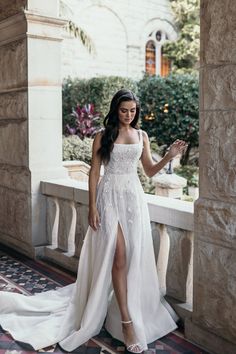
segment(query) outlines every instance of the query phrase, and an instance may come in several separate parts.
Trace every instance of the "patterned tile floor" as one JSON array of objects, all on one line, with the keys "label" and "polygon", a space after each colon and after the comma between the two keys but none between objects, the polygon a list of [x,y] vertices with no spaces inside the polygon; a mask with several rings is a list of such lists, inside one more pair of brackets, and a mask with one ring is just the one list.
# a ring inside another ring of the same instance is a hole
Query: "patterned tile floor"
[{"label": "patterned tile floor", "polygon": [[[74,282],[75,278],[74,275],[65,272],[41,261],[34,261],[28,258],[10,250],[0,245],[0,291],[7,291],[21,293],[28,295],[57,288]],[[181,331],[175,331],[149,345],[149,349],[144,354],[208,354],[206,352],[184,339]],[[103,329],[102,329],[98,336],[94,337],[84,345],[79,347],[72,352],[75,354],[121,354],[126,352],[122,343],[114,339]],[[33,354],[35,352],[30,345],[23,343],[14,341],[8,333],[4,331],[0,328],[0,354]],[[57,345],[43,349],[37,352],[44,353],[48,353],[61,354],[66,353]]]}]

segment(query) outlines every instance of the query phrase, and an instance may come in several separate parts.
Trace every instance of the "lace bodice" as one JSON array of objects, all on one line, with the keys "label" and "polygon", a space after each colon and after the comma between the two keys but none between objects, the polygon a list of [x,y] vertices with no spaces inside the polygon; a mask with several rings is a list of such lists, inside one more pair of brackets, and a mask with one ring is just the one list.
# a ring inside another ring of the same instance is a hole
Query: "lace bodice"
[{"label": "lace bodice", "polygon": [[105,174],[128,174],[137,172],[138,162],[140,158],[142,153],[143,143],[142,134],[139,129],[139,143],[133,144],[115,144],[110,156],[110,160],[108,164],[104,166]]}]

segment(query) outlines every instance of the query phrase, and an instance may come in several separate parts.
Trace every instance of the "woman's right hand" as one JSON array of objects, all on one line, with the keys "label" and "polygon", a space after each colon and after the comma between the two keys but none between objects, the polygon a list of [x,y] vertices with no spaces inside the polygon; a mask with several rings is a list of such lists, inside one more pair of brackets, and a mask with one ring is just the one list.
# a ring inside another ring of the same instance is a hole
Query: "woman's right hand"
[{"label": "woman's right hand", "polygon": [[100,219],[98,211],[96,207],[90,207],[89,210],[88,220],[89,224],[94,231],[97,231],[100,225]]}]

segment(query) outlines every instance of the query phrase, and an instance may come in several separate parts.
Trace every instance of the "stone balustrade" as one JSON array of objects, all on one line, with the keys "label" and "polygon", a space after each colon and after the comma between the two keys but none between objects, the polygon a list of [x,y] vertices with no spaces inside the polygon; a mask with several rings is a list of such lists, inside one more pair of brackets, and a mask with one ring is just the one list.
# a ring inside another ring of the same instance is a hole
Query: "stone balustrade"
[{"label": "stone balustrade", "polygon": [[[168,300],[175,308],[181,318],[189,317],[191,313],[192,295],[192,278],[193,238],[193,204],[188,202],[146,194],[149,209],[157,268],[162,293],[166,294]],[[88,213],[88,191],[87,182],[81,182],[71,179],[56,180],[41,182],[41,189],[42,193],[47,199],[47,237],[48,245],[44,247],[43,254],[44,257],[71,271],[76,272],[80,253],[84,238],[88,225],[87,217]]]}]

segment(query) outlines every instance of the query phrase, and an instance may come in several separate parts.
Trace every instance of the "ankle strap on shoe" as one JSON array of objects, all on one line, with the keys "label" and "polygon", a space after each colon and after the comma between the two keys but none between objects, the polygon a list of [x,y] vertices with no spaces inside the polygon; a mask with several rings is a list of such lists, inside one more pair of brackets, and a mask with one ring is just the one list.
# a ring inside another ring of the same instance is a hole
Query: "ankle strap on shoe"
[{"label": "ankle strap on shoe", "polygon": [[128,320],[130,321],[121,321],[122,324],[131,324],[132,322],[132,320]]}]

